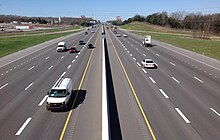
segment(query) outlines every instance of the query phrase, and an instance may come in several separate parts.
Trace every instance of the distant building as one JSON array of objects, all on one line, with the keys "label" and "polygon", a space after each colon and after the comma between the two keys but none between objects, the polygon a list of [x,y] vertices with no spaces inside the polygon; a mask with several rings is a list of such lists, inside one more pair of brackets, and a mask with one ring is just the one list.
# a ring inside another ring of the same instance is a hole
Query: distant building
[{"label": "distant building", "polygon": [[80,18],[85,19],[87,17],[85,15],[81,15]]},{"label": "distant building", "polygon": [[114,19],[117,21],[121,21],[122,20],[120,16],[118,16]]}]

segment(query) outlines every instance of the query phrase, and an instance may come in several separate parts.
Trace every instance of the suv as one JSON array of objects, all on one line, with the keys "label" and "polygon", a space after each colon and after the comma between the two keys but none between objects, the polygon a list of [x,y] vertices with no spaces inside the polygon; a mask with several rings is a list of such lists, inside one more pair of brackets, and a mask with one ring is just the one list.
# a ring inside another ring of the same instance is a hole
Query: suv
[{"label": "suv", "polygon": [[73,83],[71,79],[69,78],[64,78],[63,76],[59,78],[50,91],[49,93],[48,91],[48,97],[46,102],[46,106],[47,110],[51,110],[60,109],[67,110],[68,108],[68,103],[70,98],[73,91]]}]

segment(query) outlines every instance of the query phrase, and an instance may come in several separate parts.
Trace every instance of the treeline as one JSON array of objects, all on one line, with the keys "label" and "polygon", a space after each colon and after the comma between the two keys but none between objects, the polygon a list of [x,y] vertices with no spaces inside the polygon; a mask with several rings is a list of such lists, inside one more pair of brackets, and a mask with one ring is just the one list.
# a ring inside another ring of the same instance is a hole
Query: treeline
[{"label": "treeline", "polygon": [[[58,21],[58,17],[27,17],[23,16],[9,15],[0,15],[0,23],[10,23],[14,21],[15,21],[19,23],[24,22],[29,23],[31,22],[33,24],[49,24],[53,23],[54,24],[59,23]],[[82,18],[66,17],[62,17],[61,20],[61,24],[68,24],[75,25],[88,26],[90,25],[90,21],[93,19],[89,18]]]},{"label": "treeline", "polygon": [[214,14],[204,15],[201,13],[189,13],[182,11],[177,11],[179,12],[174,12],[169,15],[168,14],[167,12],[160,12],[149,15],[147,17],[139,15],[135,15],[135,16],[126,20],[122,22],[123,21],[116,22],[116,24],[121,24],[121,25],[130,23],[136,21],[149,23],[153,25],[158,25],[160,26],[173,28],[180,29],[184,29],[196,31],[203,32],[210,34],[210,33],[215,34],[220,34],[220,13]]}]

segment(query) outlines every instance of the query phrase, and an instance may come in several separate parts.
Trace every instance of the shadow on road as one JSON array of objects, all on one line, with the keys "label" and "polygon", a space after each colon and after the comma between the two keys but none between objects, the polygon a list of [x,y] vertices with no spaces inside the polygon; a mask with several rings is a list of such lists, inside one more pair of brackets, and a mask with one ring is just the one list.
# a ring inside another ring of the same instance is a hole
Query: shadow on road
[{"label": "shadow on road", "polygon": [[110,124],[110,136],[112,140],[122,140],[121,128],[120,125],[119,121],[118,112],[116,101],[115,93],[114,88],[111,71],[111,67],[110,65],[108,53],[106,41],[105,44],[105,50],[106,68],[106,72],[107,86],[108,92],[107,92],[109,112]]}]

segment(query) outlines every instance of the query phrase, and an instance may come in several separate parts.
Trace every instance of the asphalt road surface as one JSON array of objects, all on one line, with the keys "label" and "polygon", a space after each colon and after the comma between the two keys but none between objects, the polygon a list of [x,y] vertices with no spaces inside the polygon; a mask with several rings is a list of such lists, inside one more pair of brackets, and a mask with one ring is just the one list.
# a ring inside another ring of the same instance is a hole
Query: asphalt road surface
[{"label": "asphalt road surface", "polygon": [[[127,34],[127,37],[116,37],[111,28],[106,30],[107,49],[108,59],[108,91],[110,119],[110,130],[111,138],[115,140],[119,139],[130,140],[150,140],[154,139],[165,140],[171,140],[202,139],[206,140],[215,139],[220,139],[220,78],[220,65],[219,61],[198,55],[192,53],[158,41],[153,41],[153,47],[143,47],[141,43],[141,37],[123,30],[117,30],[122,34]],[[101,35],[101,26],[88,30],[88,35],[83,31],[58,39],[50,41],[0,59],[0,106],[0,140],[14,139],[27,140],[31,139],[42,140],[70,139],[95,140],[101,139],[102,129],[101,93],[102,91],[102,39],[104,35]],[[46,103],[47,93],[56,81],[63,74],[72,79],[74,92],[69,105],[68,111],[46,111]],[[66,41],[68,47],[77,46],[78,53],[56,52],[56,46],[58,41]],[[158,65],[158,69],[146,69],[141,65],[141,61],[146,58],[152,58]],[[89,43],[95,46],[91,49],[86,48]],[[81,45],[78,44],[79,40],[84,40],[85,44]],[[91,34],[91,30],[96,31]]]}]

